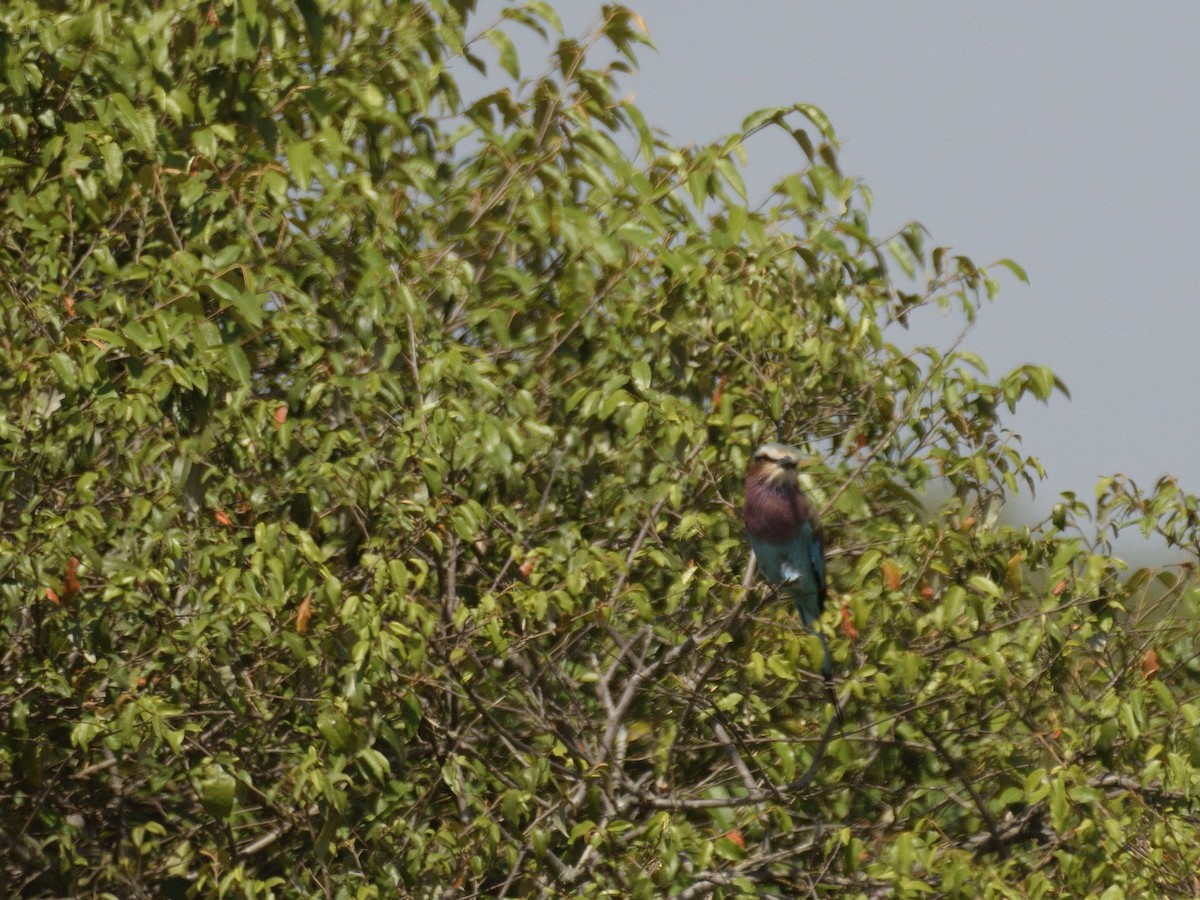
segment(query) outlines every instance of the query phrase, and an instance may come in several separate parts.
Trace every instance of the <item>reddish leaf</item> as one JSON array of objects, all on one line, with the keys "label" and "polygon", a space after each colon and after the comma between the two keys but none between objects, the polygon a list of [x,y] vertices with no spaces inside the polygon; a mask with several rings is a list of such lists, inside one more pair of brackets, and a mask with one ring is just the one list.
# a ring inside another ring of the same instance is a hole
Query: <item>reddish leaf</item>
[{"label": "reddish leaf", "polygon": [[934,591],[931,585],[928,581],[922,583],[919,591],[919,595],[923,600],[930,601],[934,599]]},{"label": "reddish leaf", "polygon": [[45,598],[59,607],[67,603],[80,591],[81,584],[77,576],[77,571],[81,561],[76,557],[71,557],[67,563],[61,591],[57,591],[53,588],[45,588]]},{"label": "reddish leaf", "polygon": [[519,571],[522,577],[529,578],[534,568],[536,561],[536,557],[533,555],[529,555],[521,565]]},{"label": "reddish leaf", "polygon": [[282,425],[287,419],[289,409],[287,404],[282,404],[275,409],[274,416],[277,425]]},{"label": "reddish leaf", "polygon": [[882,563],[880,568],[884,583],[890,590],[894,591],[899,590],[901,583],[901,574],[899,568],[895,562],[891,560],[886,560]]},{"label": "reddish leaf", "polygon": [[313,612],[312,606],[311,593],[301,601],[295,617],[295,627],[297,632],[302,634],[307,632]]},{"label": "reddish leaf", "polygon": [[858,632],[853,623],[851,615],[847,607],[843,606],[841,609],[841,627],[843,632],[852,643],[856,642],[858,636]]},{"label": "reddish leaf", "polygon": [[1062,579],[1055,586],[1052,591],[1054,596],[1059,596],[1066,589],[1067,585],[1067,579]]},{"label": "reddish leaf", "polygon": [[67,563],[61,598],[64,603],[70,601],[79,590],[81,585],[76,573],[80,563],[79,559],[75,557],[71,557]]},{"label": "reddish leaf", "polygon": [[1143,677],[1147,680],[1154,680],[1160,668],[1157,652],[1153,649],[1149,649],[1144,656],[1142,663],[1142,671]]},{"label": "reddish leaf", "polygon": [[721,401],[726,384],[728,379],[728,375],[722,375],[719,379],[712,398],[711,404],[714,410],[718,407]]},{"label": "reddish leaf", "polygon": [[743,835],[740,830],[735,829],[728,831],[725,835],[726,838],[735,844],[740,848],[745,849],[746,843]]},{"label": "reddish leaf", "polygon": [[216,522],[221,525],[227,527],[231,527],[233,523],[230,517],[223,510],[214,510],[213,515]]}]

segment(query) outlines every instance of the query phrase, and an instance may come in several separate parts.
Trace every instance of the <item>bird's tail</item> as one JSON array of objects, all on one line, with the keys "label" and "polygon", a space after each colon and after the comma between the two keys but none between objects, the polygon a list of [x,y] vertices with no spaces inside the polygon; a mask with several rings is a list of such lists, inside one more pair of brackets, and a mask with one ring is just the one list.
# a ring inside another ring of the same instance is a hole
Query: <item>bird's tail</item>
[{"label": "bird's tail", "polygon": [[809,629],[817,635],[822,646],[823,654],[821,669],[821,674],[827,683],[831,678],[831,656],[827,640],[823,632],[817,629],[815,623],[809,623]]},{"label": "bird's tail", "polygon": [[809,627],[818,637],[822,646],[823,654],[821,669],[825,687],[834,709],[835,716],[840,728],[844,723],[835,687],[832,682],[831,675],[832,662],[828,643],[824,633],[816,628],[816,622],[808,623]]},{"label": "bird's tail", "polygon": [[[836,691],[832,682],[832,661],[828,642],[825,635],[818,627],[819,605],[805,603],[801,595],[793,594],[793,599],[804,625],[817,636],[821,644],[823,654],[821,666],[821,672],[828,695],[833,705],[835,715],[839,728],[843,725],[844,721]],[[812,616],[808,615],[811,608]]]}]

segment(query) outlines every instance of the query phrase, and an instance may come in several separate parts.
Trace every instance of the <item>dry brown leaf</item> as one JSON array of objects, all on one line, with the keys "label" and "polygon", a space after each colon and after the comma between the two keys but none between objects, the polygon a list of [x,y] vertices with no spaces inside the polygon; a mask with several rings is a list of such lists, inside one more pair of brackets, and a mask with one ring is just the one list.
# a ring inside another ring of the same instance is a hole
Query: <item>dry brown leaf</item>
[{"label": "dry brown leaf", "polygon": [[64,602],[69,602],[80,589],[81,585],[76,573],[80,564],[78,557],[71,557],[68,561],[66,568],[66,573],[63,584],[61,599]]},{"label": "dry brown leaf", "polygon": [[882,563],[880,568],[884,583],[888,589],[894,591],[899,590],[901,583],[901,574],[899,568],[895,562],[891,560],[886,560]]},{"label": "dry brown leaf", "polygon": [[853,623],[851,614],[846,606],[841,607],[841,627],[843,632],[852,643],[856,642],[858,636],[858,632]]},{"label": "dry brown leaf", "polygon": [[1147,680],[1154,680],[1160,669],[1160,665],[1157,653],[1152,647],[1146,653],[1142,661],[1142,671],[1143,677]]},{"label": "dry brown leaf", "polygon": [[715,410],[719,405],[723,396],[724,390],[728,380],[728,375],[722,375],[719,379],[713,394],[711,402],[712,408]]},{"label": "dry brown leaf", "polygon": [[295,617],[295,628],[297,632],[302,634],[307,632],[313,614],[312,601],[312,596],[310,593],[301,601]]}]

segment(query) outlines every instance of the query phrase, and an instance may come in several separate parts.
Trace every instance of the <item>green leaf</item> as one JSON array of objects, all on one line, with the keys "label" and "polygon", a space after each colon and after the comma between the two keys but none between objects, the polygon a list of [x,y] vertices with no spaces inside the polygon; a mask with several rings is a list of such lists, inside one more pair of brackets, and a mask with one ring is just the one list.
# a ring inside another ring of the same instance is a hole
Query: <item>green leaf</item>
[{"label": "green leaf", "polygon": [[129,98],[120,92],[111,94],[110,100],[116,108],[119,118],[133,139],[138,150],[145,154],[152,154],[156,148],[156,130],[154,118],[147,110],[136,108]]},{"label": "green leaf", "polygon": [[746,189],[742,178],[735,165],[728,158],[721,158],[716,161],[715,166],[717,170],[724,177],[726,181],[734,190],[743,202],[746,200]]},{"label": "green leaf", "polygon": [[1002,594],[1001,588],[987,576],[978,574],[970,577],[968,583],[973,589],[994,598],[999,598]]},{"label": "green leaf", "polygon": [[350,723],[342,713],[333,709],[325,709],[317,716],[317,728],[329,744],[330,749],[336,753],[347,753],[352,752],[358,747],[358,739]]},{"label": "green leaf", "polygon": [[822,110],[811,104],[796,104],[795,109],[805,115],[819,129],[826,140],[836,146],[838,142],[831,123]]},{"label": "green leaf", "polygon": [[224,346],[225,357],[229,368],[240,383],[247,387],[251,385],[251,368],[247,357],[240,345],[231,343]]},{"label": "green leaf", "polygon": [[747,135],[762,128],[765,124],[779,122],[786,114],[789,108],[783,107],[767,107],[751,113],[743,122],[741,128],[743,134]]},{"label": "green leaf", "polygon": [[485,32],[485,37],[498,50],[500,66],[514,79],[520,79],[520,72],[518,56],[514,43],[500,28],[491,28]]},{"label": "green leaf", "polygon": [[[135,321],[124,322],[122,328],[124,338],[131,340],[137,347],[145,352],[151,352],[157,350],[160,345],[158,338],[153,336],[139,323]],[[125,340],[121,339],[123,345]]]},{"label": "green leaf", "polygon": [[79,388],[79,371],[72,359],[64,353],[57,352],[50,355],[48,363],[58,377],[60,386],[68,393],[74,393]]},{"label": "green leaf", "polygon": [[252,327],[261,327],[263,323],[263,312],[262,305],[257,297],[246,291],[239,290],[223,278],[207,278],[201,284],[211,295],[224,302],[230,304],[245,322]]},{"label": "green leaf", "polygon": [[1028,284],[1029,280],[1026,271],[1018,264],[1014,260],[1007,258],[999,259],[997,264],[1001,265],[1007,268],[1022,282]]},{"label": "green leaf", "polygon": [[287,146],[287,155],[294,182],[302,189],[307,189],[311,181],[314,158],[312,144],[308,141],[295,141]]},{"label": "green leaf", "polygon": [[214,764],[206,767],[201,771],[195,785],[205,811],[217,819],[227,819],[231,814],[233,809],[237,784],[236,779],[221,766]]}]

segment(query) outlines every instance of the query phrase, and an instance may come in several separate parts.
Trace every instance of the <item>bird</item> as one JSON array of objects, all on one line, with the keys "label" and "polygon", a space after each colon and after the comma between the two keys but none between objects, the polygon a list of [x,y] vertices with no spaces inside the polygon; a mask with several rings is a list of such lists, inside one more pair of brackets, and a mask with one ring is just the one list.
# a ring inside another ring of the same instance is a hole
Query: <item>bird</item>
[{"label": "bird", "polygon": [[743,519],[749,541],[760,570],[768,582],[785,590],[795,605],[803,624],[820,638],[823,654],[821,672],[839,720],[842,716],[831,682],[831,656],[826,638],[816,627],[824,608],[827,594],[825,562],[822,543],[823,533],[818,513],[798,484],[797,469],[802,457],[796,448],[780,443],[767,443],[757,449],[745,477]]}]

